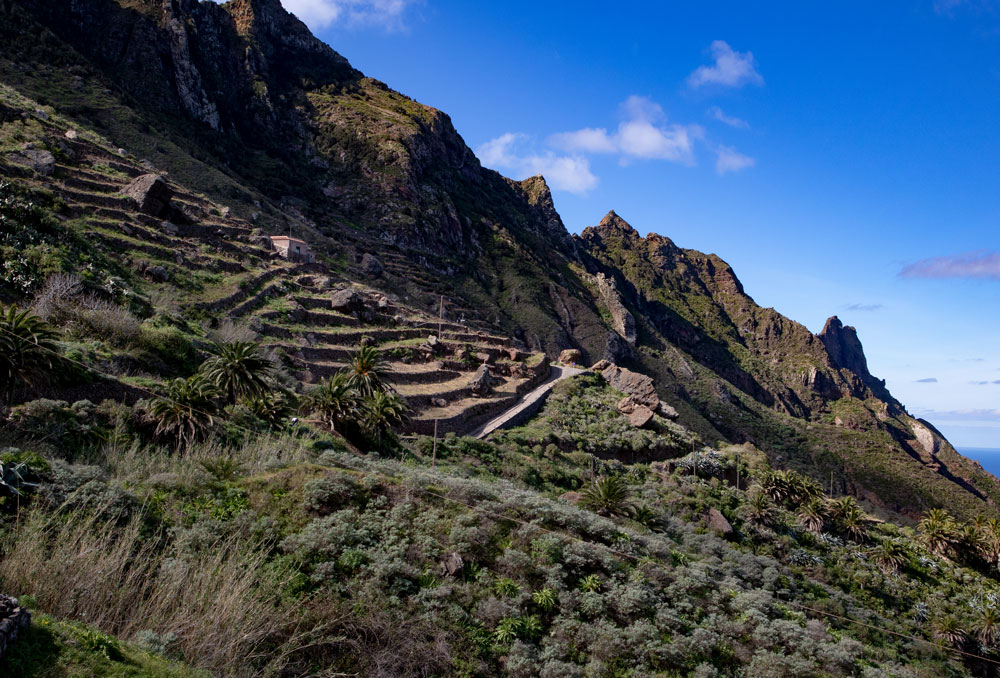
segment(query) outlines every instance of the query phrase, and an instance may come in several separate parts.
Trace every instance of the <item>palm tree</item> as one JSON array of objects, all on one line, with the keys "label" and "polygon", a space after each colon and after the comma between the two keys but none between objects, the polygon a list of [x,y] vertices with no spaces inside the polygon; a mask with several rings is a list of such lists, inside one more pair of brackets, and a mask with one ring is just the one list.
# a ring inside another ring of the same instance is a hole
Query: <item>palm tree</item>
[{"label": "palm tree", "polygon": [[403,424],[407,419],[408,405],[398,394],[380,391],[365,399],[363,405],[362,423],[368,434],[375,436],[378,450],[383,450],[383,434],[390,432],[392,427]]},{"label": "palm tree", "polygon": [[55,340],[56,335],[52,328],[39,317],[26,310],[18,312],[17,308],[13,305],[4,310],[0,306],[0,381],[3,385],[0,389],[0,399],[9,401],[13,398],[16,388],[23,384],[32,385],[39,376],[54,368],[59,359],[59,350]]},{"label": "palm tree", "polygon": [[976,623],[976,636],[980,643],[985,647],[994,647],[1000,637],[1000,611],[991,607],[985,607],[980,613]]},{"label": "palm tree", "polygon": [[798,514],[798,518],[803,527],[812,532],[817,533],[822,532],[829,513],[826,504],[823,499],[818,498],[814,498],[800,506]]},{"label": "palm tree", "polygon": [[317,415],[329,428],[331,433],[348,421],[357,421],[358,415],[359,395],[349,375],[343,372],[338,372],[332,376],[322,381],[318,386],[307,393],[304,397],[301,404],[301,411]]},{"label": "palm tree", "polygon": [[957,531],[955,522],[949,513],[945,510],[936,508],[928,511],[918,525],[921,540],[931,553],[942,557],[946,557],[957,540]]},{"label": "palm tree", "polygon": [[368,398],[379,392],[389,391],[390,387],[385,381],[383,373],[384,365],[379,350],[371,346],[362,346],[350,359],[350,376],[351,384],[358,392],[362,398]]},{"label": "palm tree", "polygon": [[959,621],[954,617],[949,615],[939,619],[933,625],[934,637],[953,648],[959,648],[965,643],[967,636]]},{"label": "palm tree", "polygon": [[260,395],[243,399],[243,405],[249,413],[273,427],[280,427],[287,420],[294,410],[292,400],[289,394],[280,390],[272,390]]},{"label": "palm tree", "polygon": [[206,434],[214,424],[214,418],[217,412],[215,400],[217,393],[212,385],[207,383],[199,374],[185,379],[176,379],[168,384],[166,395],[156,399],[150,404],[149,413],[156,426],[153,436],[174,440],[176,450],[188,447]]},{"label": "palm tree", "polygon": [[958,531],[957,536],[957,545],[963,556],[967,559],[972,559],[981,558],[985,561],[988,557],[989,549],[989,545],[987,537],[984,531],[979,528],[974,522],[970,524],[963,524]]},{"label": "palm tree", "polygon": [[761,490],[749,492],[740,510],[745,519],[757,525],[765,525],[770,523],[774,517],[774,510],[769,495]]},{"label": "palm tree", "polygon": [[887,539],[883,541],[872,551],[871,555],[874,562],[884,573],[889,574],[895,573],[899,571],[907,561],[907,554],[905,549],[902,544],[896,541]]},{"label": "palm tree", "polygon": [[630,500],[630,491],[626,483],[618,476],[608,476],[597,479],[581,493],[580,506],[595,511],[598,515],[607,516],[617,515],[622,516],[629,516],[633,509]]},{"label": "palm tree", "polygon": [[994,518],[985,521],[983,529],[985,544],[984,556],[988,563],[996,567],[1000,561],[1000,520]]},{"label": "palm tree", "polygon": [[274,368],[274,363],[260,353],[259,343],[246,341],[235,341],[227,343],[215,343],[215,354],[204,362],[200,369],[206,379],[224,394],[229,403],[235,403],[241,398],[259,396],[269,391],[268,379]]}]

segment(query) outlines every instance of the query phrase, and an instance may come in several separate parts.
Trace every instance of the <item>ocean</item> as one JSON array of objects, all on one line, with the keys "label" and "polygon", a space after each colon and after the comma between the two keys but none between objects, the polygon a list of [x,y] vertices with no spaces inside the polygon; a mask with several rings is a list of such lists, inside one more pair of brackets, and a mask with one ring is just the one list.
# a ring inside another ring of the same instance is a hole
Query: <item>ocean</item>
[{"label": "ocean", "polygon": [[967,457],[975,460],[979,462],[985,470],[1000,478],[1000,448],[956,448],[958,452]]}]

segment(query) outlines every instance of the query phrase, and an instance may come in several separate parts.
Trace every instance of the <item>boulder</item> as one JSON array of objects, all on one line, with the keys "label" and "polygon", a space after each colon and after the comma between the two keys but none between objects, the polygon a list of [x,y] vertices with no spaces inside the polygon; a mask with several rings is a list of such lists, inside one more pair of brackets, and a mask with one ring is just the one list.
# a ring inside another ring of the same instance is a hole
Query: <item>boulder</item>
[{"label": "boulder", "polygon": [[706,516],[707,527],[721,536],[728,536],[733,534],[733,528],[727,519],[715,508],[710,508]]},{"label": "boulder", "polygon": [[160,225],[160,230],[165,234],[169,236],[177,236],[179,232],[178,226],[168,221],[163,221]]},{"label": "boulder", "polygon": [[625,415],[630,415],[639,404],[635,397],[630,395],[627,395],[618,402],[616,407],[619,412]]},{"label": "boulder", "polygon": [[637,428],[642,428],[648,425],[654,418],[654,412],[644,405],[636,405],[632,412],[628,416],[630,424]]},{"label": "boulder", "polygon": [[367,347],[376,345],[376,340],[372,337],[366,335],[361,338],[359,344],[363,347]]},{"label": "boulder", "polygon": [[65,132],[65,137],[70,140],[78,140],[78,131],[70,129]]},{"label": "boulder", "polygon": [[474,353],[474,357],[480,362],[488,364],[494,364],[499,354],[499,350],[492,348],[482,348]]},{"label": "boulder", "polygon": [[431,398],[430,401],[433,406],[441,408],[448,406],[448,401],[443,398]]},{"label": "boulder", "polygon": [[578,364],[582,358],[581,352],[577,349],[565,349],[558,355],[558,362],[565,364]]},{"label": "boulder", "polygon": [[170,277],[169,272],[163,266],[157,265],[146,268],[145,273],[152,281],[159,283],[164,283],[168,281]]},{"label": "boulder", "polygon": [[665,402],[661,400],[657,408],[658,413],[666,418],[671,419],[678,419],[679,413],[672,406]]},{"label": "boulder", "polygon": [[484,397],[490,394],[496,381],[487,364],[482,364],[477,370],[469,384],[469,389],[473,396]]},{"label": "boulder", "polygon": [[173,196],[173,192],[161,176],[154,174],[145,174],[135,178],[123,191],[123,194],[135,201],[140,212],[156,217],[161,217],[167,214],[170,202]]},{"label": "boulder", "polygon": [[446,576],[452,577],[455,576],[461,572],[464,566],[464,562],[461,556],[456,552],[452,552],[443,559],[440,563],[442,573]]},{"label": "boulder", "polygon": [[44,150],[36,149],[32,147],[24,150],[9,159],[16,164],[27,167],[40,175],[47,176],[51,175],[55,170],[55,158],[51,152]]},{"label": "boulder", "polygon": [[428,345],[433,348],[437,346],[439,342],[437,335],[428,335],[427,342]]},{"label": "boulder", "polygon": [[364,274],[373,277],[380,277],[384,271],[384,267],[381,261],[376,256],[366,253],[362,256],[361,269]]},{"label": "boulder", "polygon": [[331,297],[331,308],[336,311],[347,314],[356,314],[363,310],[365,303],[364,296],[357,291],[349,288],[335,292]]},{"label": "boulder", "polygon": [[606,359],[602,359],[593,365],[590,369],[595,372],[601,372],[614,363]]},{"label": "boulder", "polygon": [[617,390],[634,397],[637,402],[651,409],[658,409],[660,400],[656,392],[653,379],[649,377],[615,365],[611,364],[600,373],[607,383]]}]

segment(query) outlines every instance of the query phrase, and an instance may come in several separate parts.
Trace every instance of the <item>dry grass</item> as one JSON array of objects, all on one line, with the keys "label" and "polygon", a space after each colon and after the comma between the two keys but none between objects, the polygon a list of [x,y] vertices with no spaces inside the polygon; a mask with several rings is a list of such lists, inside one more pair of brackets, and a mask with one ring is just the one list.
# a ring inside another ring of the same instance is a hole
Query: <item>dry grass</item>
[{"label": "dry grass", "polygon": [[16,538],[9,539],[0,566],[0,582],[5,590],[36,596],[39,608],[61,618],[78,619],[127,639],[145,630],[177,634],[177,647],[188,661],[220,675],[253,675],[254,660],[264,657],[269,640],[280,634],[286,618],[275,609],[270,592],[281,588],[283,582],[275,578],[274,568],[266,568],[266,549],[235,538],[219,544],[196,559],[168,558],[158,537],[142,538],[142,519],[134,518],[122,526],[85,517],[28,513]]}]

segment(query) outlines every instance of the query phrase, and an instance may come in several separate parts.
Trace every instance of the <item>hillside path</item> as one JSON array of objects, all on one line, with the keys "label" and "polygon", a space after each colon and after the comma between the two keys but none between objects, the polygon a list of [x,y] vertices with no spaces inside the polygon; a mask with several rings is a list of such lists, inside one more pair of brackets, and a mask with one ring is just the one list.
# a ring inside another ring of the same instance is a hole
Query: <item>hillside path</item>
[{"label": "hillside path", "polygon": [[564,379],[583,373],[585,369],[561,366],[552,364],[550,377],[540,385],[528,393],[513,406],[474,431],[470,435],[478,439],[482,439],[491,433],[509,424],[514,421],[527,410],[540,407],[542,403],[555,384]]}]

